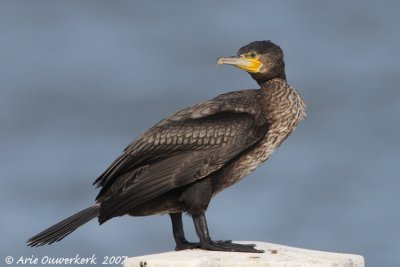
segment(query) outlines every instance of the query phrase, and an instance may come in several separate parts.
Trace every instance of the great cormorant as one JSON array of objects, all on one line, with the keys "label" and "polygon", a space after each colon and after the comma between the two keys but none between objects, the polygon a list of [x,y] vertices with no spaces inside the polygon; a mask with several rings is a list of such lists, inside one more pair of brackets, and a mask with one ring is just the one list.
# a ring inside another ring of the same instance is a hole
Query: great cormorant
[{"label": "great cormorant", "polygon": [[[124,215],[141,216],[157,214],[169,214],[172,222],[173,234],[176,244],[176,251],[191,248],[201,248],[207,250],[247,252],[263,252],[254,248],[254,245],[236,244],[229,241],[213,241],[210,237],[205,216],[205,212],[212,197],[222,190],[239,181],[267,159],[295,128],[298,123],[305,115],[305,104],[297,92],[286,82],[283,54],[281,48],[270,41],[255,41],[241,48],[235,57],[220,57],[216,63],[233,65],[248,72],[261,88],[225,93],[212,99],[181,110],[162,120],[134,140],[100,177],[95,180],[94,185],[101,188],[94,205],[73,215],[38,234],[27,241],[29,246],[39,246],[52,243],[60,240],[85,223],[96,217],[101,224],[114,217]],[[185,237],[182,222],[182,211],[192,216],[199,243],[188,242]]]}]

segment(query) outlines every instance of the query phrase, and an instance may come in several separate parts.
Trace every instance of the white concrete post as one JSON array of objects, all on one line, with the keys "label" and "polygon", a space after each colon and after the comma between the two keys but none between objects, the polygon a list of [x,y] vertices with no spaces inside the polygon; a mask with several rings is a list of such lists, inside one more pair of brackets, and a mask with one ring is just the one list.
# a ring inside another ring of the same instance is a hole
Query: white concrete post
[{"label": "white concrete post", "polygon": [[205,251],[200,249],[169,252],[128,258],[125,262],[124,267],[205,267],[237,267],[241,266],[254,267],[258,266],[281,267],[287,267],[291,266],[302,267],[356,267],[364,267],[364,258],[359,255],[346,254],[326,252],[297,248],[267,243],[261,242],[248,241],[239,243],[256,244],[258,249],[263,249],[266,253],[243,253],[221,252]]}]

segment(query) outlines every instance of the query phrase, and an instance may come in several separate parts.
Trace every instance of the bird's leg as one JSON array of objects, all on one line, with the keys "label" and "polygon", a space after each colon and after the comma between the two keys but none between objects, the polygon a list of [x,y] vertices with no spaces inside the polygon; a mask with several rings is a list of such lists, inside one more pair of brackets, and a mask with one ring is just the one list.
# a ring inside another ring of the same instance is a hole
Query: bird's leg
[{"label": "bird's leg", "polygon": [[193,215],[193,219],[196,232],[200,240],[200,246],[202,249],[216,251],[244,252],[255,253],[260,253],[265,252],[262,250],[258,250],[254,248],[256,246],[253,244],[237,244],[230,241],[212,241],[210,237],[206,220],[204,211],[198,215]]},{"label": "bird's leg", "polygon": [[172,224],[173,234],[176,243],[176,247],[175,250],[177,251],[187,249],[199,248],[201,244],[197,243],[188,242],[185,237],[182,220],[182,213],[171,213],[170,216]]}]

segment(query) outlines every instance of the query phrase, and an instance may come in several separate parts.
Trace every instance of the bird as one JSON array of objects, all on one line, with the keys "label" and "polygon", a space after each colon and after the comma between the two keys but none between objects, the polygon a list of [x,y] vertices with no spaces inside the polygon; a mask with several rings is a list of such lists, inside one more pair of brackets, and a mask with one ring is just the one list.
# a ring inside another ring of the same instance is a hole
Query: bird
[{"label": "bird", "polygon": [[[33,247],[51,244],[62,239],[82,225],[95,218],[102,224],[114,217],[125,215],[144,216],[159,214],[169,214],[172,225],[172,231],[177,250],[200,248],[204,250],[237,252],[260,253],[264,251],[256,249],[254,244],[243,244],[235,243],[230,240],[211,240],[205,213],[212,197],[226,188],[236,183],[249,174],[268,158],[292,132],[305,116],[306,105],[296,90],[287,83],[283,50],[269,39],[268,41],[254,41],[240,48],[235,56],[217,58],[217,65],[232,65],[248,73],[258,84],[259,88],[242,90],[225,93],[211,99],[183,109],[163,119],[131,142],[117,159],[94,181],[93,185],[100,189],[93,205],[61,221],[27,240],[27,245]],[[191,216],[199,242],[188,242],[185,236],[182,220],[183,212]]]}]

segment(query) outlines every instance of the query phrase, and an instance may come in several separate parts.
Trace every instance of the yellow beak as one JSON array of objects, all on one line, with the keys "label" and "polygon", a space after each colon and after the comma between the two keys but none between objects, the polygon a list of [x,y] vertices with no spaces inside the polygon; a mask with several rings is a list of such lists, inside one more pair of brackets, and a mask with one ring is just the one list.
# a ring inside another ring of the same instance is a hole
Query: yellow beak
[{"label": "yellow beak", "polygon": [[233,65],[244,70],[248,72],[255,73],[257,73],[260,69],[262,64],[261,63],[257,58],[247,58],[243,56],[235,56],[231,57],[221,57],[217,59],[217,64],[221,65],[222,64],[223,64]]}]

